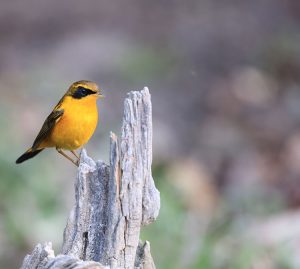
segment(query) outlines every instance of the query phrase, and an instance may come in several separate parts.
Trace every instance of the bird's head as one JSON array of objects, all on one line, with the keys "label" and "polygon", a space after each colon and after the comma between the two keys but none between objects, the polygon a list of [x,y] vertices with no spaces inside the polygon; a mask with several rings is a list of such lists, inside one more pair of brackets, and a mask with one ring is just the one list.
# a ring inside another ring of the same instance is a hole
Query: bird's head
[{"label": "bird's head", "polygon": [[101,91],[96,83],[89,81],[85,80],[81,80],[76,82],[71,85],[66,94],[68,96],[70,96],[76,99],[80,99],[85,98],[89,96],[90,97],[96,98],[100,97],[104,97],[101,93]]}]

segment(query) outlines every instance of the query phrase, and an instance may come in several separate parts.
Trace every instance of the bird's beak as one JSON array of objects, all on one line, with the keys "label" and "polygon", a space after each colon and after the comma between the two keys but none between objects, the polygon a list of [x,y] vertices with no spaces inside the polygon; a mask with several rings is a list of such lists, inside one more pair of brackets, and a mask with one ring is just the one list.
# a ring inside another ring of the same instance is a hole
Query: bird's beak
[{"label": "bird's beak", "polygon": [[105,96],[99,92],[98,94],[98,98],[104,98]]}]

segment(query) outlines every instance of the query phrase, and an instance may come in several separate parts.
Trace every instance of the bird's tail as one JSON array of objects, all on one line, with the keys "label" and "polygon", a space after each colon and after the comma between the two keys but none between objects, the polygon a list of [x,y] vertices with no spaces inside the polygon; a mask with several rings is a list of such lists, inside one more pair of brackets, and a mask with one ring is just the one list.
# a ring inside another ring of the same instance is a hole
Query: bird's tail
[{"label": "bird's tail", "polygon": [[23,162],[31,158],[32,158],[42,151],[43,149],[34,150],[31,148],[28,150],[16,160],[17,165],[18,164]]}]

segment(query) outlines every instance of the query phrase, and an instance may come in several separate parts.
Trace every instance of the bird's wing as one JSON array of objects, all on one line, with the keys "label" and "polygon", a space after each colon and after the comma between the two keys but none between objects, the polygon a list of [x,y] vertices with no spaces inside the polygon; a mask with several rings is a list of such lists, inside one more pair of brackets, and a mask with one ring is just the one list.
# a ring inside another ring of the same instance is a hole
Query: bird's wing
[{"label": "bird's wing", "polygon": [[33,144],[32,149],[37,149],[40,144],[50,133],[53,128],[57,122],[62,116],[64,112],[64,110],[63,109],[59,109],[59,103],[46,119],[42,127]]}]

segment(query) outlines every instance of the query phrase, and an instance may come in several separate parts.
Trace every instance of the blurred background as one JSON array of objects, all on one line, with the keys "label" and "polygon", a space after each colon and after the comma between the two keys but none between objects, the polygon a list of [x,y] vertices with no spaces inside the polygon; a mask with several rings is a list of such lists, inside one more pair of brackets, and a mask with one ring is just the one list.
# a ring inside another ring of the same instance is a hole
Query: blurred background
[{"label": "blurred background", "polygon": [[52,241],[57,254],[60,250],[64,226],[74,201],[74,189],[75,167],[52,150],[45,151],[36,158],[21,165],[15,165],[15,159],[31,145],[44,120],[72,82],[83,79],[94,80],[103,89],[106,99],[99,101],[100,113],[100,126],[86,148],[93,158],[108,161],[109,131],[120,132],[123,101],[127,92],[148,86],[152,95],[154,128],[154,153],[153,168],[154,178],[161,193],[161,212],[158,220],[143,230],[142,238],[150,241],[155,262],[159,269],[242,269],[300,268],[300,32],[300,2],[295,0],[263,0],[242,1],[194,0],[186,1],[102,0],[73,1],[1,0],[0,5],[0,197],[0,268],[19,268],[26,253],[30,253],[37,242]]}]

